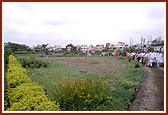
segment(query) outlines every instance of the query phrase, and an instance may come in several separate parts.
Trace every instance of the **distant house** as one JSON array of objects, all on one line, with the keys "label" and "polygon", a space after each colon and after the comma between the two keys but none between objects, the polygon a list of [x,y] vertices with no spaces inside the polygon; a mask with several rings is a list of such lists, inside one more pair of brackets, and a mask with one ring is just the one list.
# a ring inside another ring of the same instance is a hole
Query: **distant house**
[{"label": "distant house", "polygon": [[102,51],[106,49],[105,48],[104,45],[100,44],[96,45],[96,48],[94,48],[98,51]]},{"label": "distant house", "polygon": [[109,43],[106,43],[106,45],[105,49],[108,50],[113,50],[114,49],[114,45]]},{"label": "distant house", "polygon": [[123,42],[119,42],[115,45],[114,46],[115,48],[119,50],[123,50],[123,49],[128,47],[128,45]]},{"label": "distant house", "polygon": [[42,45],[38,44],[36,44],[38,45],[33,47],[34,51],[38,51],[36,52],[41,51],[43,50],[43,49]]},{"label": "distant house", "polygon": [[82,52],[85,53],[88,51],[89,47],[88,45],[78,45],[77,48],[77,50]]},{"label": "distant house", "polygon": [[49,51],[53,51],[54,50],[52,46],[49,45],[45,48]]}]

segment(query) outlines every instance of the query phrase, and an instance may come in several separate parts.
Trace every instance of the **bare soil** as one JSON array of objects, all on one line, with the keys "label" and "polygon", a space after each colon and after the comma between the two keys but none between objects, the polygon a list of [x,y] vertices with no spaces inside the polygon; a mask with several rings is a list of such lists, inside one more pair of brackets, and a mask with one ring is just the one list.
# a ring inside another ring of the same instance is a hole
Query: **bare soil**
[{"label": "bare soil", "polygon": [[145,74],[145,75],[137,93],[132,105],[130,108],[131,111],[164,111],[164,70],[163,68],[149,67],[143,67]]},{"label": "bare soil", "polygon": [[53,57],[55,58],[50,58],[51,61],[56,61],[54,62],[60,63],[66,66],[67,67],[71,68],[78,71],[84,71],[95,74],[99,76],[109,75],[113,74],[117,74],[121,72],[120,71],[125,69],[126,67],[126,65],[112,58],[106,57],[87,57],[89,58],[83,57],[74,57],[76,58],[70,57]]}]

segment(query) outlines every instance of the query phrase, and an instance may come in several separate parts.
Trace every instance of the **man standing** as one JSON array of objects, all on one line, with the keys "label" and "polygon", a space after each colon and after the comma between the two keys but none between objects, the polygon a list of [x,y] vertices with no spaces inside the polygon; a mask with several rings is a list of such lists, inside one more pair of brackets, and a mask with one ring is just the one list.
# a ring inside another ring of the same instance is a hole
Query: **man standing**
[{"label": "man standing", "polygon": [[48,59],[48,56],[49,54],[46,50],[46,59]]},{"label": "man standing", "polygon": [[161,52],[157,52],[156,56],[157,66],[158,67],[160,67],[160,64],[163,63],[163,56]]},{"label": "man standing", "polygon": [[148,66],[153,67],[154,65],[155,59],[155,55],[153,51],[149,53],[148,58]]}]

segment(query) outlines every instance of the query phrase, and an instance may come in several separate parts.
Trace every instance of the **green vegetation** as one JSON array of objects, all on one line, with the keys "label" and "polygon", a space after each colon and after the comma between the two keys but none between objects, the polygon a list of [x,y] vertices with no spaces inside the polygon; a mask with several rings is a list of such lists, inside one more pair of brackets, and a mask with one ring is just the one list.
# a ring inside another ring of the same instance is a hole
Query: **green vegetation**
[{"label": "green vegetation", "polygon": [[32,57],[18,57],[18,60],[24,68],[30,67],[31,68],[38,68],[43,67],[47,68],[47,67],[49,64],[46,60],[42,59],[44,60],[40,59],[39,59]]},{"label": "green vegetation", "polygon": [[92,110],[96,110],[99,105],[104,104],[102,103],[106,102],[107,98],[110,97],[110,88],[109,84],[105,83],[104,80],[100,79],[100,78],[95,80],[88,78],[85,80],[75,80],[65,81],[59,84],[59,86],[52,89],[51,90],[53,93],[57,102],[59,102],[61,110],[68,111],[66,110],[75,111],[81,111]]},{"label": "green vegetation", "polygon": [[33,51],[29,48],[30,47],[23,44],[20,44],[8,42],[9,43],[5,43],[5,45],[4,49],[8,51],[6,52],[9,52],[15,54],[24,54],[28,52],[29,52]]},{"label": "green vegetation", "polygon": [[147,51],[152,52],[150,51],[154,51],[154,47],[151,46],[147,48]]},{"label": "green vegetation", "polygon": [[[94,111],[119,111],[128,110],[129,106],[131,105],[131,101],[135,93],[135,90],[138,86],[140,82],[143,72],[141,68],[135,68],[135,64],[127,60],[113,57],[108,57],[116,61],[126,66],[121,67],[120,72],[115,72],[108,75],[100,76],[101,80],[100,87],[96,86],[95,82],[98,77],[96,74],[90,74],[89,72],[85,71],[78,71],[71,68],[65,67],[64,65],[57,63],[50,62],[48,68],[36,68],[34,69],[28,68],[29,76],[31,76],[32,80],[37,82],[43,86],[47,89],[47,93],[50,99],[60,102],[60,109],[65,111],[70,110],[70,111],[77,110],[81,110],[85,111],[89,110]],[[98,100],[95,100],[94,96],[100,94],[101,91],[99,92],[95,92],[99,89],[101,89],[106,96],[102,97],[98,96]],[[84,83],[86,83],[86,85],[87,89],[85,90],[80,90],[80,86]],[[110,84],[106,88],[102,90],[102,86],[106,84]],[[76,95],[81,93],[83,91],[84,93],[83,98],[79,98],[83,95]],[[63,90],[62,85],[67,88],[67,90]],[[98,60],[100,60],[103,58],[94,57]],[[62,97],[60,96],[64,94],[64,95],[66,94],[67,95]],[[102,64],[102,66],[106,66],[106,62],[105,64]],[[85,101],[89,98],[90,98],[90,102],[89,100]],[[73,92],[79,92],[76,94]],[[102,99],[104,101],[99,101]],[[89,82],[87,78],[89,78]],[[92,89],[92,91],[89,90]],[[73,59],[75,58],[74,56]],[[110,68],[105,68],[108,69]],[[109,90],[104,90],[107,89]]]},{"label": "green vegetation", "polygon": [[37,83],[33,82],[32,81],[29,76],[28,76],[26,71],[12,54],[9,57],[9,61],[7,73],[6,78],[7,78],[8,90],[9,107],[6,109],[9,111],[54,111],[59,110],[59,104],[55,103],[57,102],[50,101],[45,94],[45,92],[42,86]]}]

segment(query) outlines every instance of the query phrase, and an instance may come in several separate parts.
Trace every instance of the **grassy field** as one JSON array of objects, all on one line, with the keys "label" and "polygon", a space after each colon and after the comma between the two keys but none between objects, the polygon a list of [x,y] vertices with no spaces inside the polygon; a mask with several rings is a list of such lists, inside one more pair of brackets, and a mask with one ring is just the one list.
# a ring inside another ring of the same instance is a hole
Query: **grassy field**
[{"label": "grassy field", "polygon": [[116,111],[128,110],[129,107],[131,103],[131,100],[135,92],[135,88],[137,87],[141,80],[142,75],[143,77],[143,72],[141,68],[134,68],[135,64],[124,59],[122,59],[115,57],[49,57],[48,62],[50,63],[48,68],[27,68],[30,78],[31,76],[32,80],[37,82],[41,84],[47,91],[47,93],[50,99],[54,100],[55,98],[54,94],[53,93],[53,89],[57,87],[60,83],[64,81],[79,80],[84,80],[87,78],[91,78],[95,79],[98,77],[113,85],[111,92],[111,97],[112,99],[108,102],[99,106],[96,108],[92,110],[111,111],[118,110]]}]

